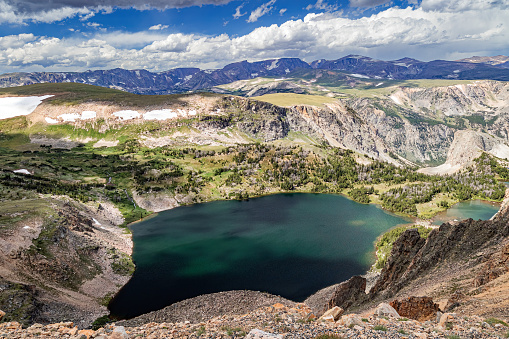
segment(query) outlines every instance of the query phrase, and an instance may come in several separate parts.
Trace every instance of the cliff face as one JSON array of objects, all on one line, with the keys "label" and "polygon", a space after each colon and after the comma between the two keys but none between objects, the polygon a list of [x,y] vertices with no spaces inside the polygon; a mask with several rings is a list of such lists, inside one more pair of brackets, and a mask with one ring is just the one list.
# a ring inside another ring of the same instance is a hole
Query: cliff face
[{"label": "cliff face", "polygon": [[[485,221],[468,219],[460,222],[448,222],[433,230],[426,239],[421,238],[416,229],[407,230],[395,242],[390,256],[374,285],[369,291],[365,291],[361,283],[351,284],[357,277],[352,278],[348,283],[340,285],[335,289],[329,301],[329,307],[337,305],[353,308],[368,308],[383,300],[390,301],[399,298],[424,295],[433,297],[434,301],[440,303],[442,311],[454,311],[460,314],[502,317],[506,316],[509,302],[509,204],[509,190],[500,212],[490,220]],[[345,291],[342,285],[354,286]],[[347,305],[343,300],[349,300]]]},{"label": "cliff face", "polygon": [[[116,226],[118,219],[114,208],[108,204],[91,207],[55,199],[44,200],[20,201],[15,203],[28,205],[24,209],[21,205],[16,212],[21,221],[6,227],[2,225],[0,243],[0,308],[8,312],[6,320],[12,318],[22,322],[26,325],[36,322],[46,323],[65,320],[74,322],[81,326],[87,326],[96,318],[106,311],[104,304],[107,299],[126,283],[134,268],[130,259],[132,248],[130,236]],[[46,205],[38,212],[29,206]],[[29,219],[22,219],[25,214]]]},{"label": "cliff face", "polygon": [[[135,136],[148,147],[192,144],[229,145],[257,141],[272,141],[287,138],[292,131],[302,133],[319,143],[325,141],[334,146],[348,148],[374,158],[396,163],[408,163],[436,165],[446,161],[449,167],[461,167],[481,151],[486,151],[500,157],[509,157],[509,84],[491,81],[480,81],[474,83],[440,87],[399,88],[389,96],[343,98],[320,106],[297,105],[288,107],[281,107],[241,97],[193,95],[180,97],[172,103],[153,105],[147,100],[147,106],[132,107],[125,103],[86,102],[69,106],[49,104],[52,99],[42,103],[28,118],[34,123],[51,124],[68,124],[87,129],[91,127],[102,133],[132,124],[156,123],[161,126],[152,133],[146,132]],[[61,117],[83,112],[95,112],[95,118],[67,120]],[[170,112],[167,118],[147,120],[144,115],[162,110]],[[116,115],[120,112],[132,111],[138,114],[133,119]]]}]

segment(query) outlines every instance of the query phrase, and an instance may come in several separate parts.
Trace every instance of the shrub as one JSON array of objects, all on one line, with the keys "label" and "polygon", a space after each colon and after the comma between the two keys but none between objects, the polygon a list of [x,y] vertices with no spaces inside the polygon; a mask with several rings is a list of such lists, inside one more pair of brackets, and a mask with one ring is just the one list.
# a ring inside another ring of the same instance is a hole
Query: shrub
[{"label": "shrub", "polygon": [[499,319],[495,318],[488,318],[484,321],[492,326],[494,326],[496,324],[501,324],[507,327],[509,326],[507,323]]},{"label": "shrub", "polygon": [[103,327],[108,323],[112,322],[112,321],[107,314],[96,319],[92,324],[92,330],[96,331],[97,330]]}]

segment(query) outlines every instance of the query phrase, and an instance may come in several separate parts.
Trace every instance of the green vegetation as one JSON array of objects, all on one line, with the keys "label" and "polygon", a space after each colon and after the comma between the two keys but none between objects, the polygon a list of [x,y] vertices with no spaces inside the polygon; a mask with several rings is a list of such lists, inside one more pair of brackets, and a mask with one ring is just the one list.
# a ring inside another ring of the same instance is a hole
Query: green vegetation
[{"label": "green vegetation", "polygon": [[206,330],[205,326],[201,325],[203,326],[201,326],[197,329],[196,334],[197,336],[201,336],[201,335],[205,334]]},{"label": "green vegetation", "polygon": [[0,293],[0,308],[6,313],[0,322],[7,322],[16,321],[21,323],[25,327],[31,325],[33,322],[33,316],[38,313],[37,309],[39,306],[34,295],[32,286],[9,282],[4,280],[0,276],[0,284],[2,287],[2,293]]},{"label": "green vegetation", "polygon": [[112,322],[115,320],[110,319],[108,315],[104,315],[96,319],[92,324],[92,330],[96,331],[97,330],[103,327],[107,324]]},{"label": "green vegetation", "polygon": [[[507,169],[494,158],[484,155],[473,167],[452,176],[432,176],[418,173],[412,168],[397,167],[390,164],[366,158],[357,162],[358,155],[351,152],[327,146],[287,146],[259,143],[222,148],[218,147],[170,147],[145,148],[134,139],[127,139],[115,147],[106,148],[78,147],[71,150],[59,149],[44,146],[27,151],[22,151],[0,146],[0,190],[11,199],[35,198],[37,194],[57,196],[66,195],[78,201],[89,203],[105,200],[111,201],[120,209],[126,220],[125,225],[150,214],[134,201],[133,192],[142,198],[160,194],[185,197],[184,202],[191,203],[225,199],[244,199],[284,191],[334,193],[344,194],[360,203],[378,202],[387,210],[406,215],[427,217],[459,201],[479,198],[500,201],[504,195],[505,186],[496,180],[495,176],[504,177],[509,176]],[[15,174],[11,171],[27,167],[34,175]],[[419,207],[433,202],[433,209],[418,214]]]},{"label": "green vegetation", "polygon": [[134,272],[135,266],[130,256],[112,247],[108,252],[109,255],[112,260],[111,265],[113,272],[120,275],[131,276]]},{"label": "green vegetation", "polygon": [[[416,228],[422,238],[426,239],[431,231],[433,229],[422,226],[416,227],[412,225],[408,226],[401,226],[394,228],[387,232],[381,235],[376,242],[377,254],[377,260],[374,265],[374,269],[382,269],[385,265],[388,259],[394,243],[401,235],[405,231],[408,229]],[[405,318],[400,318],[399,321],[405,321]]]},{"label": "green vegetation", "polygon": [[309,105],[321,107],[326,103],[333,103],[338,101],[333,98],[323,96],[313,95],[309,95],[289,93],[277,93],[275,94],[268,94],[261,96],[257,97],[253,97],[253,99],[271,103],[272,104],[284,107],[286,106],[303,105]]},{"label": "green vegetation", "polygon": [[492,326],[494,326],[496,324],[500,324],[504,326],[509,327],[509,325],[505,322],[502,320],[495,318],[491,317],[491,318],[484,319],[486,320],[484,321]]},{"label": "green vegetation", "polygon": [[314,337],[314,339],[342,339],[344,338],[340,336],[335,334],[324,334]]},{"label": "green vegetation", "polygon": [[242,328],[238,327],[233,328],[229,326],[223,326],[222,325],[221,330],[226,332],[228,336],[233,336],[231,335],[240,336],[244,336],[247,334]]},{"label": "green vegetation", "polygon": [[[0,95],[17,95],[21,96],[34,95],[46,95],[51,94],[55,96],[46,100],[46,102],[56,105],[75,105],[92,101],[97,102],[104,102],[114,104],[120,104],[130,106],[141,107],[170,104],[176,104],[186,105],[180,98],[186,95],[139,95],[108,88],[89,85],[76,83],[45,83],[19,87],[4,88],[0,89]],[[202,93],[206,95],[214,96],[214,94]]]},{"label": "green vegetation", "polygon": [[381,325],[375,325],[373,329],[377,331],[387,331],[387,328],[385,326]]}]

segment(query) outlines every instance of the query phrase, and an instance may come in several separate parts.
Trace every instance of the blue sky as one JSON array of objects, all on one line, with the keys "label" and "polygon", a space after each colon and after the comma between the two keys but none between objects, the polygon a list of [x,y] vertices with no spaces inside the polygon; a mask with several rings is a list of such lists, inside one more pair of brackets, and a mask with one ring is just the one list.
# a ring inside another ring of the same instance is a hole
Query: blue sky
[{"label": "blue sky", "polygon": [[0,73],[20,71],[78,71],[119,67],[160,71],[176,67],[218,68],[235,61],[246,60],[251,61],[283,57],[298,57],[308,61],[324,58],[336,59],[349,54],[359,54],[382,59],[396,59],[407,56],[422,60],[443,59],[455,59],[476,55],[509,54],[509,0],[411,0],[397,1],[375,0],[312,1],[290,0],[245,1],[213,0],[0,0]]}]

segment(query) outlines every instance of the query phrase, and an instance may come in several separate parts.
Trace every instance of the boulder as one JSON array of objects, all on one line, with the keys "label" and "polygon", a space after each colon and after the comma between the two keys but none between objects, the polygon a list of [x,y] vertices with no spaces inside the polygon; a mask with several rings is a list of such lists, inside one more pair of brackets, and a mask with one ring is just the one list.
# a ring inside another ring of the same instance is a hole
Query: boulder
[{"label": "boulder", "polygon": [[250,331],[245,338],[246,339],[282,339],[284,335],[269,333],[258,329],[254,329]]},{"label": "boulder", "polygon": [[338,320],[344,312],[345,311],[341,308],[337,306],[335,306],[324,313],[319,319],[320,320],[330,321],[334,322]]},{"label": "boulder", "polygon": [[401,300],[394,300],[390,302],[390,306],[392,306],[400,316],[420,321],[434,320],[439,310],[439,305],[433,302],[433,299],[429,297],[411,297]]},{"label": "boulder", "polygon": [[379,304],[375,311],[375,314],[378,316],[391,316],[396,318],[400,318],[400,314],[390,305],[386,303],[382,303],[380,304]]},{"label": "boulder", "polygon": [[448,325],[448,323],[452,323],[455,318],[455,314],[451,313],[444,313],[441,317],[438,326],[439,329],[443,330],[447,329]]},{"label": "boulder", "polygon": [[356,314],[349,314],[343,316],[338,320],[337,324],[341,325],[345,327],[351,328],[355,326],[360,326],[364,328],[365,324],[360,316]]},{"label": "boulder", "polygon": [[96,335],[95,331],[91,330],[79,330],[77,336],[79,338],[83,338],[84,335],[88,339]]},{"label": "boulder", "polygon": [[129,337],[125,330],[126,329],[122,326],[116,326],[113,330],[111,334],[108,338],[111,339],[128,339]]}]

